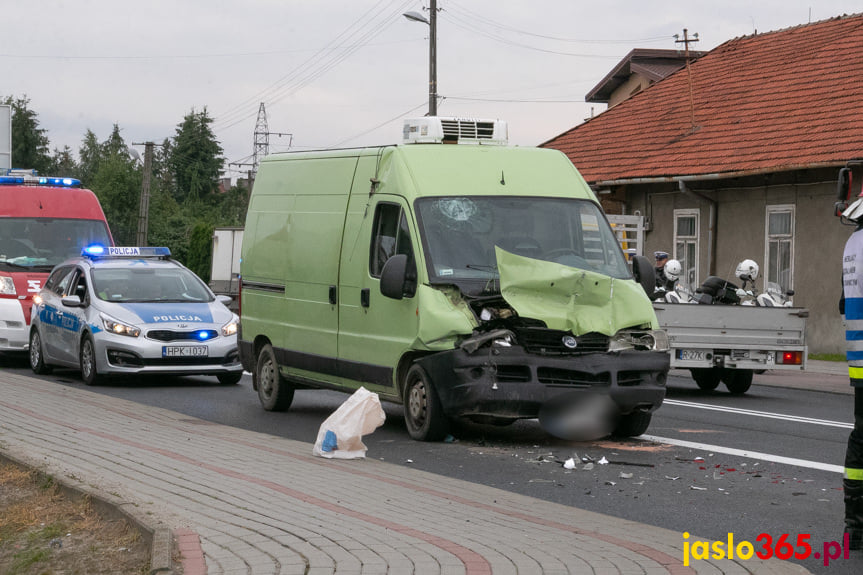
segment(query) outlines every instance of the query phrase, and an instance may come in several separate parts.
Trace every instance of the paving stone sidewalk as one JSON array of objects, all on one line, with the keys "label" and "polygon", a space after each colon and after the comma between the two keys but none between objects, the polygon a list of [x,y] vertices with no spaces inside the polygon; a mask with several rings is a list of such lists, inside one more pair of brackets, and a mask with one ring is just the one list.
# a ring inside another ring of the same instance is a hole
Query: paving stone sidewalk
[{"label": "paving stone sidewalk", "polygon": [[311,444],[215,424],[176,413],[24,376],[0,371],[0,452],[55,476],[107,495],[157,529],[170,529],[181,544],[184,575],[361,574],[475,575],[480,574],[677,574],[808,573],[802,567],[780,560],[704,560],[682,565],[683,534],[371,459],[341,461],[313,457]]}]

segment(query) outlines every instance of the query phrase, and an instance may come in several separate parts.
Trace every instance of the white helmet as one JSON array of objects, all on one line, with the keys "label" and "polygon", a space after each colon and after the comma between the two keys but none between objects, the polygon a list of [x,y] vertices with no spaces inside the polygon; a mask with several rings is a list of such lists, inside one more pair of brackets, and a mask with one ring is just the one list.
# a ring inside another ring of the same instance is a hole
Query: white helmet
[{"label": "white helmet", "polygon": [[740,262],[736,268],[735,275],[740,279],[746,281],[753,281],[758,277],[759,267],[757,263],[749,258]]},{"label": "white helmet", "polygon": [[682,272],[682,268],[681,264],[678,260],[672,259],[665,264],[664,269],[665,276],[670,280],[674,281],[678,280]]},{"label": "white helmet", "polygon": [[843,218],[850,220],[855,221],[859,219],[863,216],[863,197],[859,197],[855,201],[846,208],[841,214]]}]

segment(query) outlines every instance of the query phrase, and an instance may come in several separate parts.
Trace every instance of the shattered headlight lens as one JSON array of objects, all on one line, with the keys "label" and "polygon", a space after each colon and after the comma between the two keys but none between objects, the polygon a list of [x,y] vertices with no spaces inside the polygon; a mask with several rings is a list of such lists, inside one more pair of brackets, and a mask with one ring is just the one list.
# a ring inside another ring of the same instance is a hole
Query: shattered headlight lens
[{"label": "shattered headlight lens", "polygon": [[663,330],[650,330],[648,331],[622,331],[615,335],[609,342],[609,351],[614,352],[634,349],[638,349],[656,351],[668,351],[669,347],[667,333]]}]

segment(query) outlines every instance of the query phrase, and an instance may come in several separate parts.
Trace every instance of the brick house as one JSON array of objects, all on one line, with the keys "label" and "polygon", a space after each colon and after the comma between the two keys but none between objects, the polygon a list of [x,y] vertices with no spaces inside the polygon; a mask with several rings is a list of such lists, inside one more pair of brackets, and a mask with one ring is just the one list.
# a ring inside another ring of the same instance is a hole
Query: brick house
[{"label": "brick house", "polygon": [[841,291],[841,260],[844,244],[853,229],[842,225],[833,214],[838,170],[850,159],[863,156],[863,15],[852,15],[731,40],[704,54],[683,68],[635,93],[606,111],[542,144],[563,151],[591,184],[609,213],[641,214],[646,220],[645,253],[665,249],[683,264],[688,284],[697,285],[709,274],[732,278],[737,263],[748,257],[761,266],[760,289],[769,281],[795,291],[794,306],[810,308],[807,338],[811,353],[844,353],[844,333],[836,304]]}]

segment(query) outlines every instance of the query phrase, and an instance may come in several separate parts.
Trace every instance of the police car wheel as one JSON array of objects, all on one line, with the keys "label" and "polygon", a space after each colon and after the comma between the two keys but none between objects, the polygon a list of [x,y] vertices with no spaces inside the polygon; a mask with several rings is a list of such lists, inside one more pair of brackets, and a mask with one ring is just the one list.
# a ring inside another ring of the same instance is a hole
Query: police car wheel
[{"label": "police car wheel", "polygon": [[51,373],[52,369],[50,366],[45,363],[44,358],[40,334],[36,329],[33,329],[30,336],[29,349],[29,356],[30,366],[33,372],[37,374],[43,375]]},{"label": "police car wheel", "polygon": [[449,422],[444,413],[434,386],[423,368],[415,364],[409,370],[405,378],[404,393],[404,416],[408,432],[413,439],[421,441],[438,441],[443,439],[448,431]]},{"label": "police car wheel", "polygon": [[269,343],[261,349],[256,366],[255,377],[260,402],[266,411],[285,411],[290,407],[294,394],[294,386],[282,377],[279,368],[273,349]]},{"label": "police car wheel", "polygon": [[80,366],[82,379],[86,385],[96,385],[102,382],[103,378],[97,371],[96,360],[96,353],[94,344],[91,336],[87,334],[81,342],[80,355]]},{"label": "police car wheel", "polygon": [[234,385],[238,383],[241,379],[243,374],[240,372],[238,373],[221,374],[216,377],[221,385]]}]

